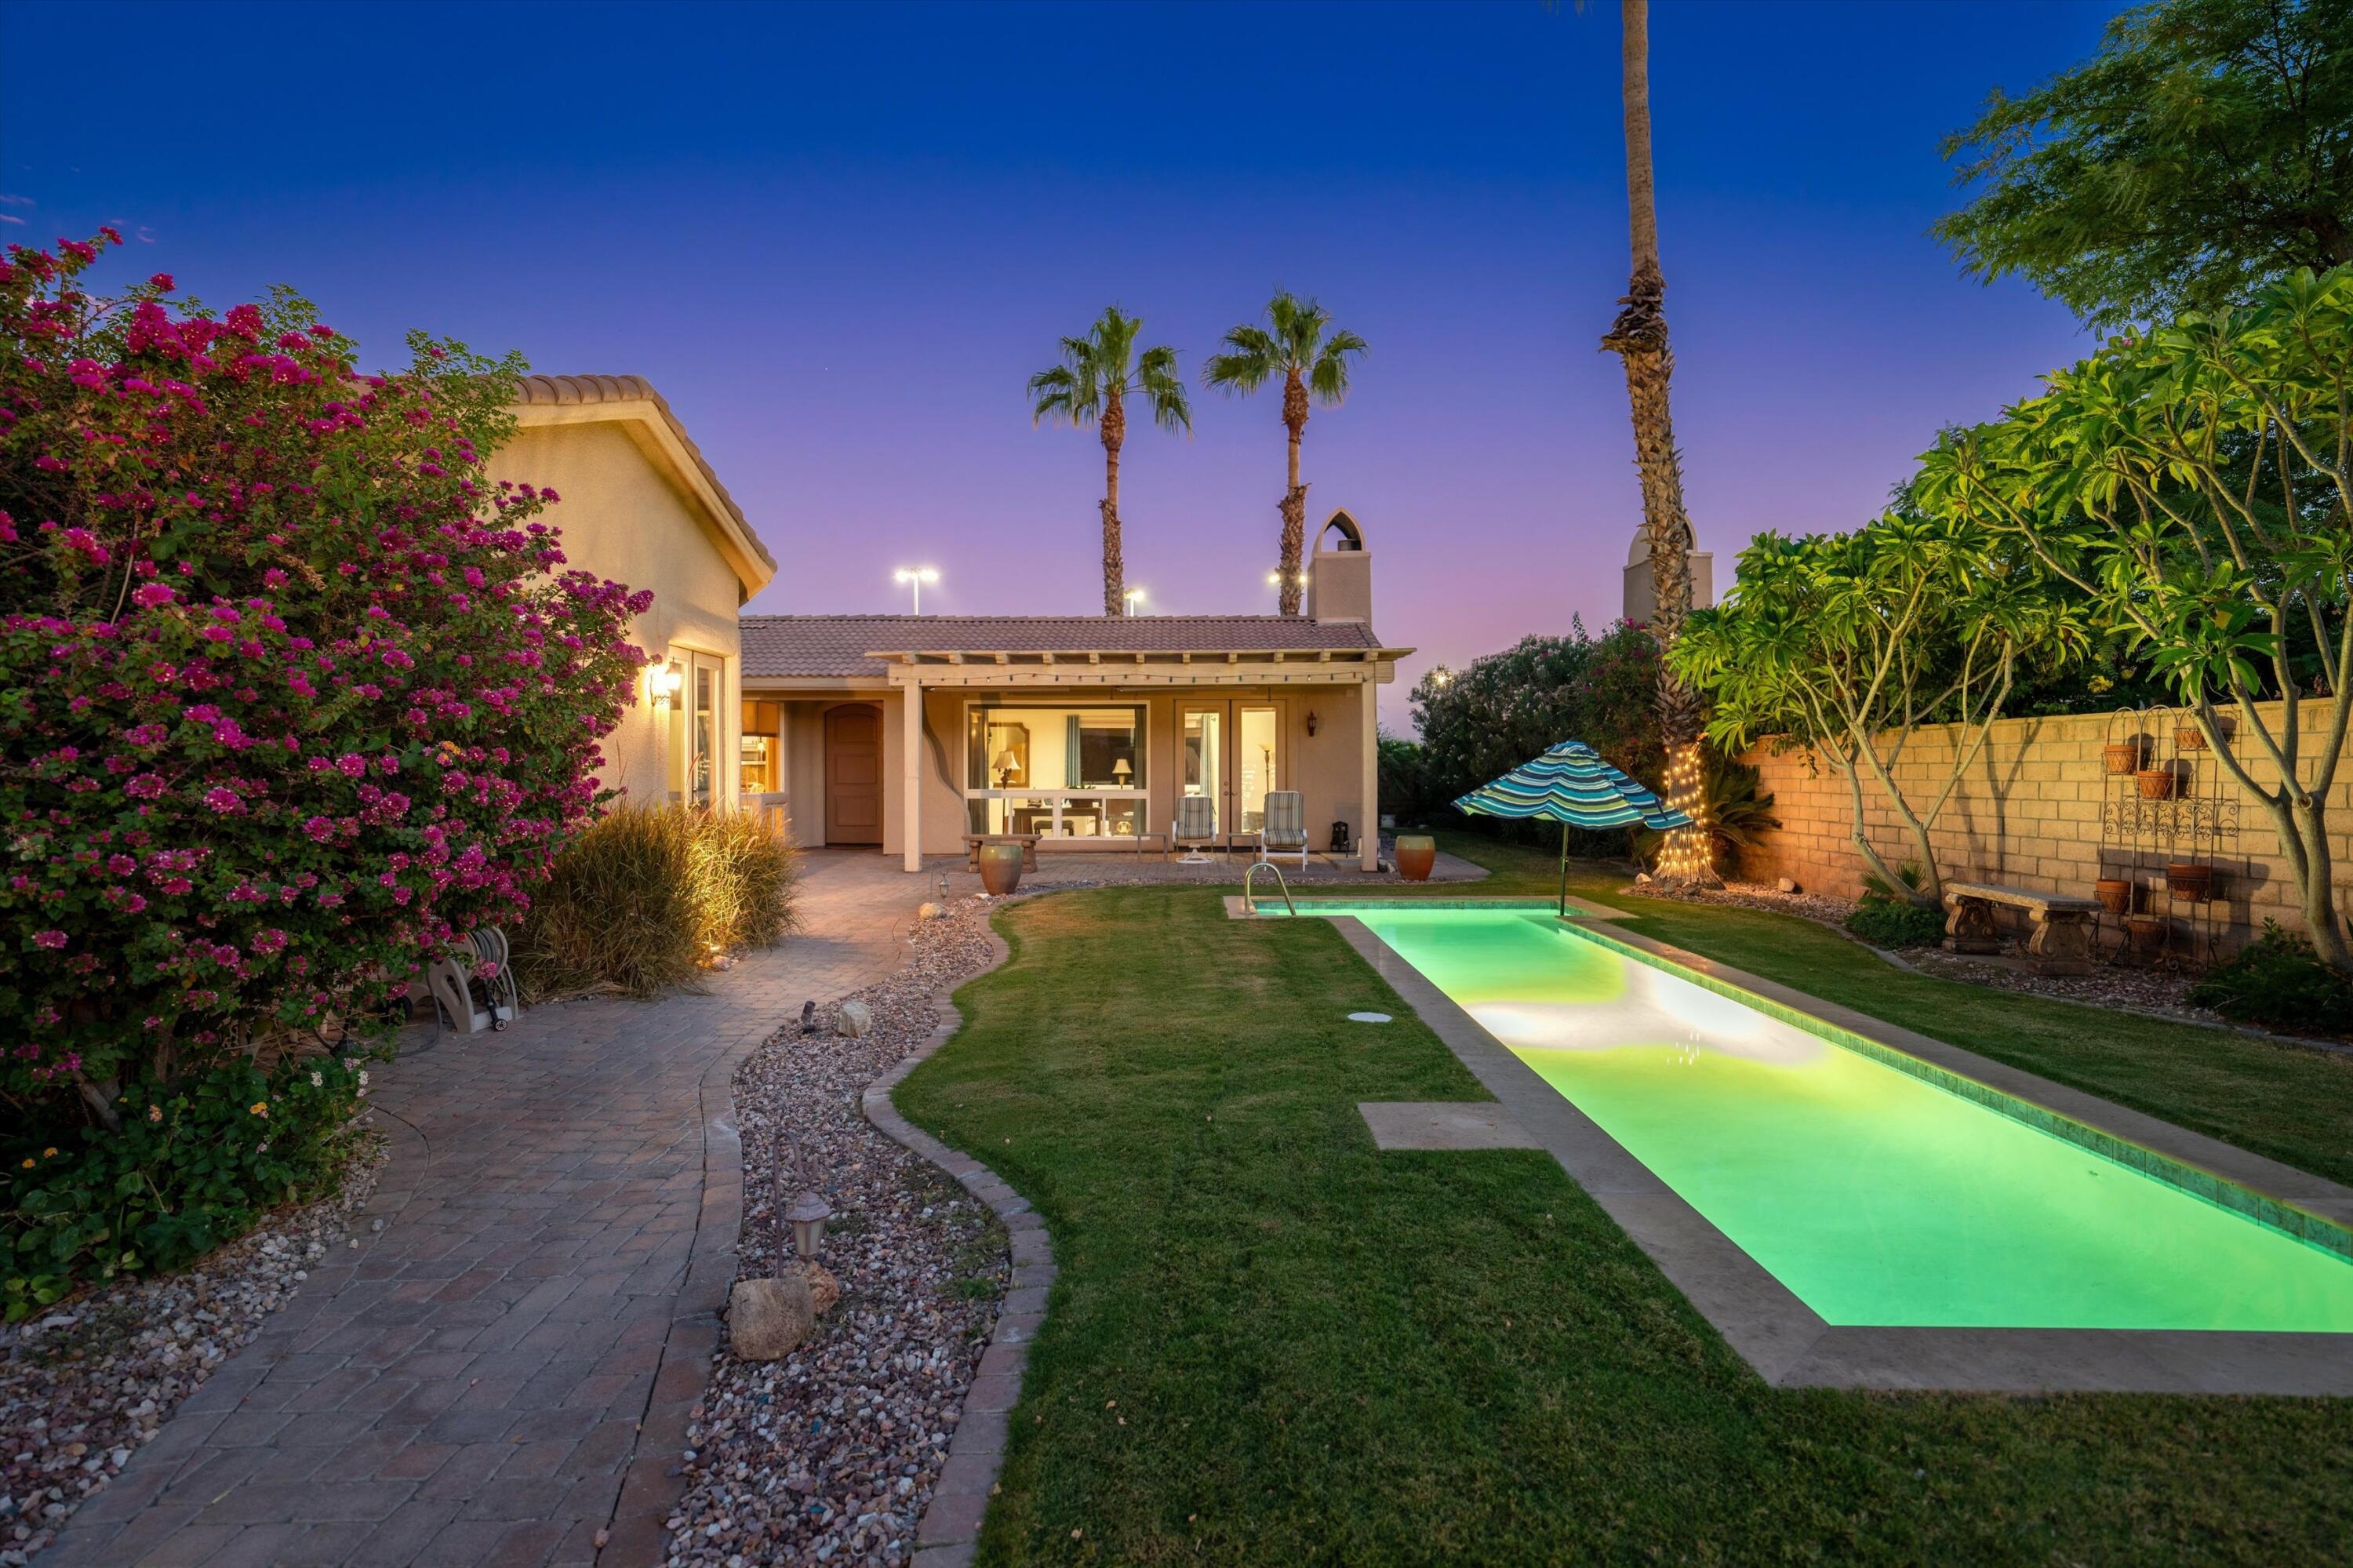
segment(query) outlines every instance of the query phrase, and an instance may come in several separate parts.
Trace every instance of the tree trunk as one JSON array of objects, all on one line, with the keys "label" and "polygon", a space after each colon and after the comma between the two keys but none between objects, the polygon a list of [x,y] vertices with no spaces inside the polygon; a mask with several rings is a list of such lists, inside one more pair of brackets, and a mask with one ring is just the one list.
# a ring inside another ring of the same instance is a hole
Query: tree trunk
[{"label": "tree trunk", "polygon": [[1305,488],[1300,481],[1300,451],[1310,408],[1308,395],[1300,372],[1294,368],[1287,374],[1282,415],[1287,431],[1287,488],[1279,510],[1282,520],[1279,610],[1285,617],[1298,614],[1301,609],[1304,541]]},{"label": "tree trunk", "polygon": [[1124,408],[1115,390],[1109,397],[1100,419],[1099,430],[1106,456],[1106,494],[1101,504],[1104,614],[1119,617],[1126,612],[1124,586],[1124,565],[1118,503],[1119,456],[1124,435]]},{"label": "tree trunk", "polygon": [[[1627,380],[1655,608],[1650,630],[1662,655],[1654,703],[1671,764],[1695,745],[1702,728],[1701,699],[1671,673],[1664,661],[1690,611],[1692,593],[1688,556],[1694,536],[1685,508],[1669,401],[1672,362],[1663,309],[1664,284],[1658,254],[1647,79],[1647,0],[1622,0],[1622,79],[1631,266],[1629,293],[1601,346],[1621,356]],[[1696,801],[1670,798],[1669,804],[1693,813],[1694,826],[1672,831],[1661,866],[1704,865],[1713,853]]]}]

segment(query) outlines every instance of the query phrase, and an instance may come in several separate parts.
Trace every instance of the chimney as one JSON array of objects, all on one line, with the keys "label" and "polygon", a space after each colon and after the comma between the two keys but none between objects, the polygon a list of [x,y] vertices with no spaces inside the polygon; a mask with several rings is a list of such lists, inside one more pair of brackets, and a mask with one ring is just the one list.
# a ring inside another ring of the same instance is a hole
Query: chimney
[{"label": "chimney", "polygon": [[[1630,549],[1623,584],[1622,617],[1626,621],[1646,626],[1655,614],[1656,603],[1647,539],[1641,529],[1638,527]],[[1713,553],[1694,549],[1687,552],[1687,563],[1692,580],[1692,609],[1709,608],[1713,605]]]},{"label": "chimney", "polygon": [[1335,510],[1318,534],[1309,567],[1306,604],[1307,616],[1317,622],[1356,622],[1370,626],[1372,612],[1371,559],[1360,527],[1347,512]]}]

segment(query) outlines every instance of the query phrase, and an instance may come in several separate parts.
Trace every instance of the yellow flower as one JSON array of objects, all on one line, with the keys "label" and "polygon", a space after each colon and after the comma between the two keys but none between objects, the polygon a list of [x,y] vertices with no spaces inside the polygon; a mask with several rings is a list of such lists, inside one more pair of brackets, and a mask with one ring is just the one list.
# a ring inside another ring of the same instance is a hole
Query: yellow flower
[{"label": "yellow flower", "polygon": [[30,1169],[34,1168],[36,1161],[32,1159],[28,1158],[23,1160],[22,1165],[22,1169]]},{"label": "yellow flower", "polygon": [[42,1152],[42,1158],[51,1158],[56,1156],[59,1150],[55,1147],[47,1147]]},{"label": "yellow flower", "polygon": [[268,1106],[265,1101],[258,1101],[249,1107],[249,1113],[256,1116],[265,1117],[269,1114]]}]

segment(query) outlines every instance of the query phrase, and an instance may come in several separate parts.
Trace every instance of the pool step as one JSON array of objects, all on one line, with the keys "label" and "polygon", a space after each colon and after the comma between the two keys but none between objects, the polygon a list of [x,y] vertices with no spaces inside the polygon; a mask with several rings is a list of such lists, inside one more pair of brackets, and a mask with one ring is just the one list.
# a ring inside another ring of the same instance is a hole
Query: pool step
[{"label": "pool step", "polygon": [[1480,1102],[1359,1102],[1359,1108],[1378,1147],[1383,1150],[1451,1150],[1537,1148],[1537,1141],[1495,1101]]}]

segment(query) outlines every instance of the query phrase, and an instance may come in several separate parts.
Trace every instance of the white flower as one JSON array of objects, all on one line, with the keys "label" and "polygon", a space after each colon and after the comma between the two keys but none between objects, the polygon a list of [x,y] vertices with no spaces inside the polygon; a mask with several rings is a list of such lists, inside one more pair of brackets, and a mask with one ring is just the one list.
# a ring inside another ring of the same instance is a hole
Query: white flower
[{"label": "white flower", "polygon": [[363,1070],[357,1073],[357,1082],[364,1086],[370,1082],[370,1075],[366,1071]]},{"label": "white flower", "polygon": [[313,1086],[323,1086],[323,1075],[321,1072],[313,1071],[311,1075],[311,1082]]}]

